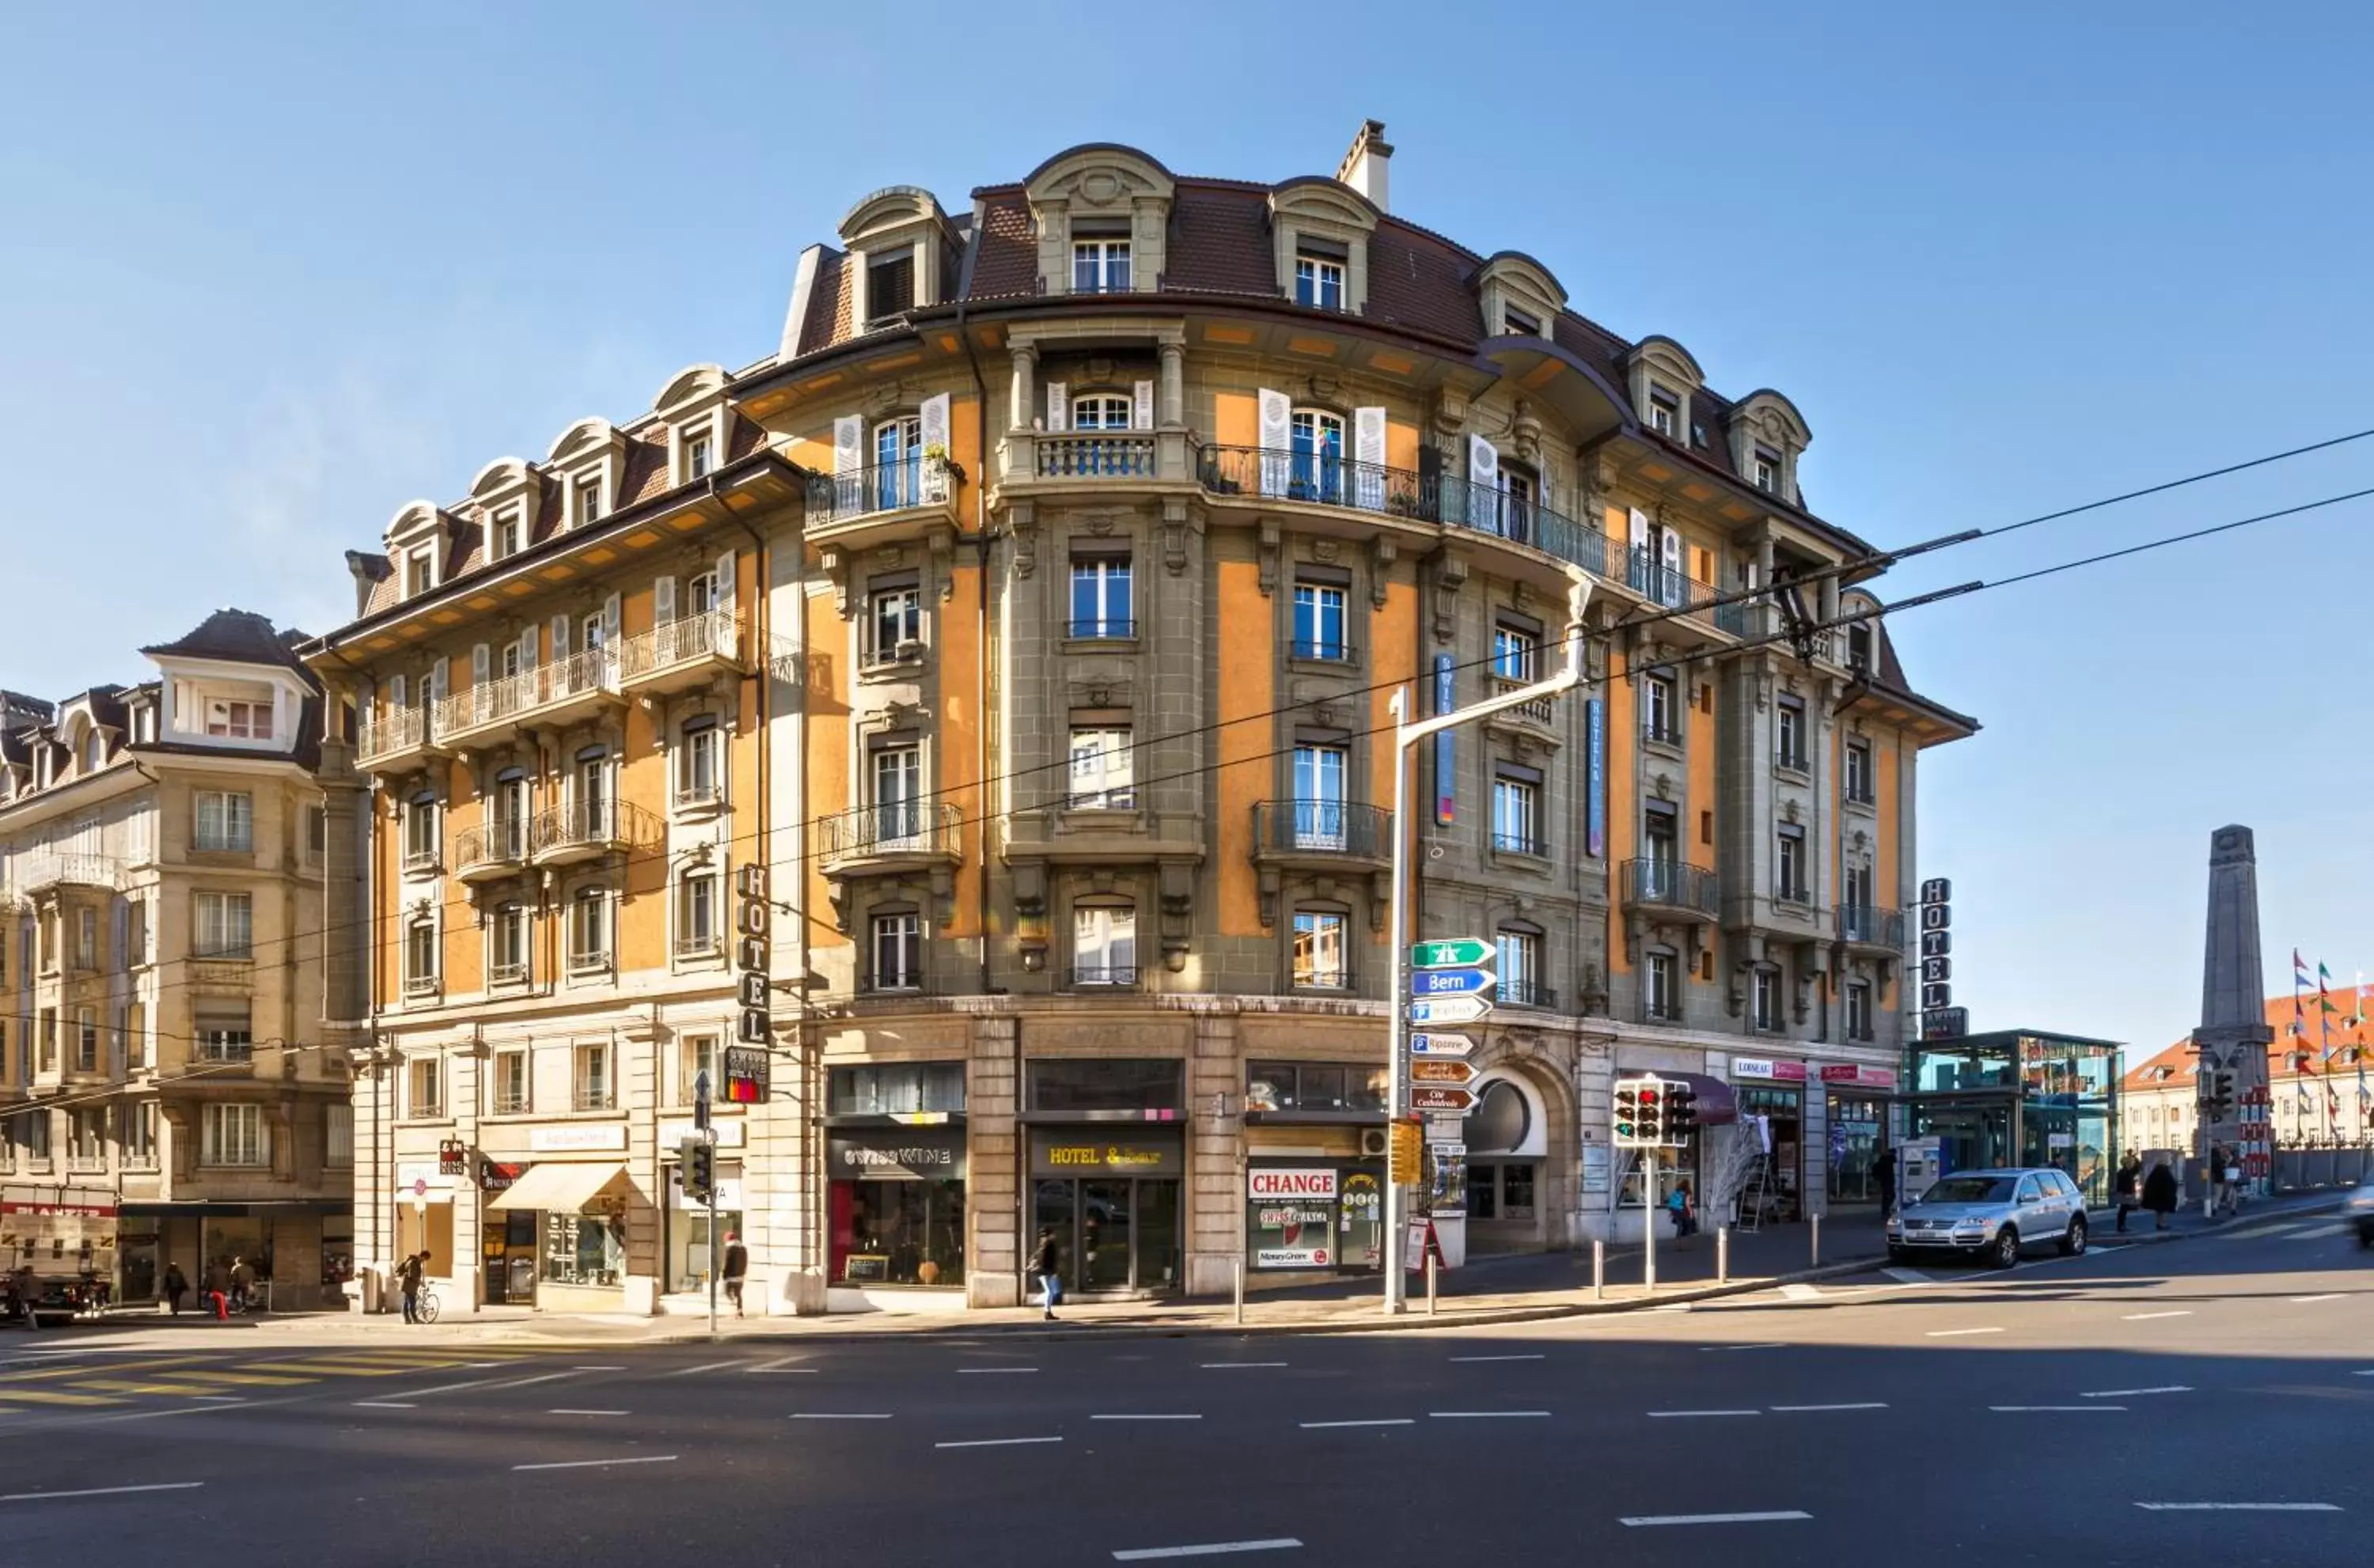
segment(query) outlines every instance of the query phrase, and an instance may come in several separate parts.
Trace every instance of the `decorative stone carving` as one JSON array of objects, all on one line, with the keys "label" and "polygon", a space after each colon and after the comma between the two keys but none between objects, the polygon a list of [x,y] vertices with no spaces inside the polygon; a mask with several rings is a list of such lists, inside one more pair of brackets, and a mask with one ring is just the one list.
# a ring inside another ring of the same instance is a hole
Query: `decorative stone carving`
[{"label": "decorative stone carving", "polygon": [[932,568],[939,588],[939,596],[944,603],[953,598],[954,591],[953,558],[955,537],[952,528],[933,528],[926,535],[925,542],[932,562]]},{"label": "decorative stone carving", "polygon": [[1310,557],[1315,561],[1323,564],[1332,564],[1337,560],[1340,551],[1339,543],[1334,539],[1322,537],[1310,542]]},{"label": "decorative stone carving", "polygon": [[832,585],[836,613],[844,622],[852,617],[852,611],[850,591],[852,573],[846,551],[828,546],[819,550],[819,567]]},{"label": "decorative stone carving", "polygon": [[1380,611],[1387,603],[1390,570],[1397,556],[1396,542],[1389,535],[1381,532],[1370,539],[1369,550],[1370,565],[1370,588],[1372,605]]},{"label": "decorative stone carving", "polygon": [[1026,579],[1034,576],[1037,560],[1038,528],[1034,503],[1027,500],[1015,500],[1009,508],[1009,523],[1015,545],[1014,571],[1017,578]]},{"label": "decorative stone carving", "polygon": [[1179,576],[1185,572],[1188,562],[1187,536],[1191,527],[1201,531],[1201,514],[1181,497],[1169,497],[1164,498],[1162,525],[1164,567],[1169,575]]},{"label": "decorative stone carving", "polygon": [[1257,565],[1259,591],[1265,596],[1274,595],[1276,587],[1282,538],[1276,520],[1264,518],[1259,521],[1257,534]]},{"label": "decorative stone carving", "polygon": [[1458,595],[1468,577],[1468,567],[1464,556],[1446,550],[1434,558],[1433,573],[1435,584],[1434,631],[1437,641],[1448,646],[1455,637]]}]

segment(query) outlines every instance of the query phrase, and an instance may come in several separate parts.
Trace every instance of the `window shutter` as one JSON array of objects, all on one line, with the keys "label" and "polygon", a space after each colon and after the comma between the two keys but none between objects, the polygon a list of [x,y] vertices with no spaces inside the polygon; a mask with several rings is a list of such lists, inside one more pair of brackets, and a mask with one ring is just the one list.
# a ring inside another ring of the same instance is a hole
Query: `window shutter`
[{"label": "window shutter", "polygon": [[864,465],[864,436],[863,416],[852,415],[835,419],[834,427],[834,469],[837,476],[846,476],[859,472]]},{"label": "window shutter", "polygon": [[1140,380],[1135,382],[1134,390],[1133,428],[1140,430],[1151,430],[1155,424],[1155,382],[1151,380]]},{"label": "window shutter", "polygon": [[1261,492],[1263,496],[1277,497],[1287,494],[1290,472],[1292,412],[1290,398],[1283,392],[1264,388],[1259,390],[1257,436],[1260,450]]},{"label": "window shutter", "polygon": [[728,549],[719,556],[715,568],[716,579],[715,603],[718,610],[730,617],[736,609],[736,553]]},{"label": "window shutter", "polygon": [[1628,584],[1637,591],[1646,592],[1651,588],[1650,568],[1654,563],[1654,544],[1652,525],[1645,512],[1634,507],[1628,514],[1629,547],[1629,568],[1627,575]]},{"label": "window shutter", "polygon": [[919,435],[924,451],[927,455],[936,448],[942,455],[938,459],[924,457],[920,488],[923,498],[932,501],[945,500],[949,493],[946,457],[949,443],[950,401],[948,394],[943,393],[922,401],[919,409]]},{"label": "window shutter", "polygon": [[1668,528],[1662,531],[1662,564],[1663,570],[1661,600],[1668,607],[1679,607],[1683,603],[1682,540],[1676,531]]},{"label": "window shutter", "polygon": [[662,576],[653,580],[653,614],[655,625],[664,626],[673,622],[676,618],[676,579],[671,576]]},{"label": "window shutter", "polygon": [[391,714],[400,711],[406,707],[407,681],[405,675],[399,673],[391,677],[389,687],[389,708]]},{"label": "window shutter", "polygon": [[429,699],[433,704],[442,702],[448,693],[449,673],[449,660],[441,656],[431,664],[429,685]]},{"label": "window shutter", "polygon": [[1497,449],[1482,436],[1470,435],[1468,446],[1468,512],[1471,525],[1480,530],[1497,531],[1498,492],[1499,481]]},{"label": "window shutter", "polygon": [[601,639],[603,646],[615,649],[620,634],[622,604],[621,595],[613,592],[606,599],[603,606],[601,618],[602,627]]},{"label": "window shutter", "polygon": [[550,623],[551,662],[557,665],[565,661],[570,654],[570,618],[565,613],[552,616]]},{"label": "window shutter", "polygon": [[1067,383],[1051,380],[1047,385],[1046,428],[1051,431],[1063,431],[1069,427],[1069,406]]},{"label": "window shutter", "polygon": [[535,628],[532,626],[523,630],[519,639],[521,670],[524,671],[533,669],[538,664],[537,650],[537,638]]},{"label": "window shutter", "polygon": [[1357,407],[1354,412],[1354,504],[1366,510],[1384,510],[1388,482],[1385,471],[1387,434],[1386,409],[1380,407]]},{"label": "window shutter", "polygon": [[490,649],[488,644],[482,643],[474,646],[471,657],[472,686],[476,688],[485,686],[490,678]]}]

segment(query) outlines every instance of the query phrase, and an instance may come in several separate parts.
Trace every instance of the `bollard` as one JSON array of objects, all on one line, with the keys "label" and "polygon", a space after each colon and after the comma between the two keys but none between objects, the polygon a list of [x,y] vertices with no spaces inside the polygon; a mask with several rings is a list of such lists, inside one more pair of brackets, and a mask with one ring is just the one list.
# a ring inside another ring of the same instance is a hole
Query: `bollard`
[{"label": "bollard", "polygon": [[1730,1228],[1727,1224],[1718,1226],[1717,1249],[1717,1283],[1723,1284],[1728,1283],[1728,1249]]},{"label": "bollard", "polygon": [[1818,1211],[1811,1214],[1811,1267],[1820,1268],[1821,1255],[1820,1232],[1822,1215]]},{"label": "bollard", "polygon": [[1593,1240],[1592,1245],[1592,1300],[1597,1301],[1604,1299],[1605,1252],[1604,1240]]},{"label": "bollard", "polygon": [[1245,1321],[1245,1277],[1244,1259],[1240,1256],[1234,1259],[1234,1323],[1241,1327]]},{"label": "bollard", "polygon": [[1438,1258],[1430,1247],[1426,1254],[1426,1278],[1427,1311],[1429,1316],[1437,1315],[1438,1308]]}]

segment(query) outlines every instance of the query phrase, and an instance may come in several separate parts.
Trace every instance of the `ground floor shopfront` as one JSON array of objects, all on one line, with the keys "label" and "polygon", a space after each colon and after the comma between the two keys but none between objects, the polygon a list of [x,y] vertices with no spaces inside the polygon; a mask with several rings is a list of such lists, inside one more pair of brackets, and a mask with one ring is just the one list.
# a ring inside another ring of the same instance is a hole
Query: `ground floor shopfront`
[{"label": "ground floor shopfront", "polygon": [[354,1270],[354,1226],[350,1202],[342,1198],[270,1201],[147,1201],[126,1199],[118,1211],[115,1299],[130,1304],[163,1301],[166,1269],[178,1265],[194,1297],[217,1279],[226,1284],[241,1261],[254,1271],[258,1305],[284,1311],[309,1311],[339,1304]]}]

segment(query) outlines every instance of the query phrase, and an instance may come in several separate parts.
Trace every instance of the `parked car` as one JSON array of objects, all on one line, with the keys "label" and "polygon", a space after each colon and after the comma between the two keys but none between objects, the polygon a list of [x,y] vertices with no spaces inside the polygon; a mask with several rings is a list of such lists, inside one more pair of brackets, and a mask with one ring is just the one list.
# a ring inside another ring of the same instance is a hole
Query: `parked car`
[{"label": "parked car", "polygon": [[2358,1241],[2362,1248],[2374,1248],[2374,1174],[2369,1174],[2360,1184],[2345,1204],[2345,1211],[2354,1223]]},{"label": "parked car", "polygon": [[1886,1230],[1890,1258],[1902,1262],[1922,1252],[1948,1252],[1988,1259],[2003,1269],[2014,1267],[2025,1248],[2053,1245],[2066,1257],[2084,1253],[2087,1243],[2086,1206],[2081,1191],[2065,1173],[2050,1167],[1970,1171],[1946,1176],[1887,1221]]}]

